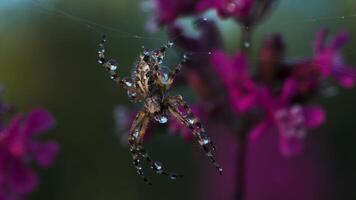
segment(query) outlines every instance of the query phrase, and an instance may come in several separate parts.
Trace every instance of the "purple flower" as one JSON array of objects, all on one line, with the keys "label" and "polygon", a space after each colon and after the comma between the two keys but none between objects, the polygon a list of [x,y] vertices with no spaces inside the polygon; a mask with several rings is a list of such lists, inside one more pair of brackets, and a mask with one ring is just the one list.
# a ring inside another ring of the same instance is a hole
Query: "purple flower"
[{"label": "purple flower", "polygon": [[251,15],[252,9],[256,2],[255,0],[203,0],[201,1],[200,1],[197,7],[198,11],[204,11],[208,9],[215,8],[222,17],[233,17],[237,18],[237,19],[246,17],[250,15]]},{"label": "purple flower", "polygon": [[259,98],[263,109],[266,113],[265,119],[255,126],[250,133],[250,138],[255,141],[263,134],[270,130],[275,131],[279,134],[280,142],[280,151],[285,156],[291,156],[300,154],[303,149],[303,141],[309,129],[317,128],[325,122],[325,114],[323,109],[318,106],[307,106],[299,104],[293,104],[292,100],[294,98],[298,88],[298,83],[294,80],[290,79],[285,81],[283,88],[279,97],[274,97],[274,94],[266,87],[259,90]]},{"label": "purple flower", "polygon": [[216,72],[222,81],[228,91],[229,98],[230,102],[234,109],[238,113],[244,113],[248,111],[256,105],[257,95],[257,86],[253,80],[248,69],[247,58],[243,54],[239,53],[233,58],[229,58],[223,51],[217,50],[212,53],[211,61]]},{"label": "purple flower", "polygon": [[201,12],[205,11],[209,9],[215,9],[221,17],[226,18],[230,17],[234,18],[241,23],[246,26],[250,26],[255,24],[261,21],[265,17],[272,6],[276,1],[274,0],[261,1],[253,0],[201,0],[197,6],[197,12]]},{"label": "purple flower", "polygon": [[161,26],[173,24],[178,17],[194,13],[198,0],[147,0],[143,5],[144,9],[149,11],[153,13],[153,17],[148,23],[148,29],[152,31],[156,30],[158,26]]},{"label": "purple flower", "polygon": [[341,50],[343,46],[344,46],[349,42],[350,38],[349,34],[346,32],[342,32],[340,33],[328,43],[326,41],[328,35],[328,31],[326,29],[322,29],[318,34],[315,45],[315,59],[314,61],[320,72],[323,77],[332,77],[336,79],[342,86],[346,88],[350,88],[355,85],[356,75],[356,69],[351,66],[345,64],[343,58]]},{"label": "purple flower", "polygon": [[43,134],[44,134],[55,125],[55,121],[52,115],[44,109],[39,108],[32,111],[26,116],[19,114],[15,116],[9,125],[0,131],[0,199],[9,200],[13,200],[22,199],[35,190],[39,183],[38,176],[32,168],[32,163],[35,162],[41,167],[48,168],[54,163],[56,157],[59,152],[59,146],[57,142],[53,141],[42,142],[38,137]]}]

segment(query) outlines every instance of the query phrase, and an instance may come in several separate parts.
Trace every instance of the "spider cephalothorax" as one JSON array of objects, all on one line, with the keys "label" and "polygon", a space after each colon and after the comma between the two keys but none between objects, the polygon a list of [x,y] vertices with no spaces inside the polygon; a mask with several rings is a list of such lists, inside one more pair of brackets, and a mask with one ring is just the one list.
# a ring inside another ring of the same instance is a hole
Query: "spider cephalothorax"
[{"label": "spider cephalothorax", "polygon": [[138,174],[142,177],[144,181],[150,184],[150,181],[144,176],[143,169],[141,165],[141,159],[145,159],[150,165],[153,170],[158,174],[168,175],[172,179],[176,179],[179,175],[163,171],[163,166],[158,162],[152,160],[143,147],[143,138],[149,122],[151,120],[161,123],[167,123],[170,115],[174,116],[183,124],[191,129],[195,137],[202,148],[218,170],[221,175],[222,169],[218,163],[214,159],[212,152],[215,149],[210,139],[206,133],[199,119],[195,117],[191,110],[180,95],[176,96],[169,96],[167,92],[171,86],[177,73],[181,71],[182,65],[187,62],[188,56],[184,55],[182,61],[171,71],[161,65],[167,49],[173,45],[171,42],[158,49],[152,50],[145,49],[134,66],[134,70],[131,77],[121,78],[118,73],[118,63],[114,60],[107,60],[105,57],[105,49],[104,45],[107,39],[103,38],[98,52],[99,56],[99,63],[103,65],[110,74],[112,79],[123,88],[127,91],[128,96],[132,102],[138,102],[143,101],[144,107],[137,115],[130,130],[129,143],[134,165],[137,170]]}]

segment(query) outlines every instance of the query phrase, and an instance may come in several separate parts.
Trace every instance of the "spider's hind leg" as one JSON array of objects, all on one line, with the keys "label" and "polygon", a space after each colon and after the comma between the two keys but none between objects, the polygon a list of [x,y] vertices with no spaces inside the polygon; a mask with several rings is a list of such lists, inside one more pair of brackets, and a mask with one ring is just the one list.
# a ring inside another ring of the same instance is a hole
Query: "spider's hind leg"
[{"label": "spider's hind leg", "polygon": [[168,176],[169,176],[170,179],[174,180],[179,177],[183,177],[182,176],[175,173],[169,173],[165,171],[164,172],[163,166],[161,163],[153,160],[146,151],[143,145],[143,140],[149,121],[149,114],[144,111],[140,111],[142,112],[138,113],[134,121],[131,129],[129,138],[130,150],[133,158],[133,162],[138,174],[141,176],[146,183],[151,184],[151,183],[144,175],[142,167],[140,164],[141,158],[146,160],[152,169],[158,174],[162,174]]},{"label": "spider's hind leg", "polygon": [[143,168],[141,164],[141,159],[140,161],[141,156],[139,152],[140,151],[139,142],[137,141],[142,140],[142,139],[146,131],[149,120],[147,113],[143,112],[139,112],[136,117],[133,123],[131,128],[129,137],[128,139],[130,147],[130,151],[132,156],[133,162],[133,164],[136,169],[138,174],[147,184],[151,185],[151,183],[147,177],[144,174]]},{"label": "spider's hind leg", "polygon": [[181,96],[173,96],[168,98],[168,99],[169,110],[173,116],[177,118],[180,122],[191,129],[200,146],[201,146],[205,153],[214,165],[220,174],[222,174],[223,169],[222,168],[216,161],[213,155],[213,151],[215,150],[215,147],[213,143],[205,131],[199,119],[193,114],[191,109],[190,108],[185,102]]}]

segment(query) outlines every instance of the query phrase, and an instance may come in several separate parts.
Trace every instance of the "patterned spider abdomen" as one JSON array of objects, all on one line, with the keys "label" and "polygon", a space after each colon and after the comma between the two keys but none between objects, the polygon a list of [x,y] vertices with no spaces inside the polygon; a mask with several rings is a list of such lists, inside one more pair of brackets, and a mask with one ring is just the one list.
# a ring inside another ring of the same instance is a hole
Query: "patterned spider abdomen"
[{"label": "patterned spider abdomen", "polygon": [[162,100],[158,95],[154,95],[154,96],[146,98],[144,104],[145,109],[151,114],[155,114],[161,112],[161,108]]}]

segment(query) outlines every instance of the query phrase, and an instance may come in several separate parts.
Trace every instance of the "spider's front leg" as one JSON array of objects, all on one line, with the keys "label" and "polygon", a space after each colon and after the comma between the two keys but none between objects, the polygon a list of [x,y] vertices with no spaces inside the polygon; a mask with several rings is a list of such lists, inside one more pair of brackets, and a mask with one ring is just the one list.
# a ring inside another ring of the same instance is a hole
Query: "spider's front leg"
[{"label": "spider's front leg", "polygon": [[193,134],[197,140],[199,144],[205,152],[220,174],[222,174],[223,169],[222,168],[216,161],[214,157],[212,152],[216,149],[215,148],[211,140],[205,131],[199,119],[193,114],[191,109],[186,103],[183,99],[182,96],[172,96],[167,98],[168,108],[171,114],[175,117],[183,124],[191,129]]},{"label": "spider's front leg", "polygon": [[168,88],[173,84],[174,80],[178,73],[179,74],[181,72],[183,65],[187,63],[189,59],[190,55],[188,53],[184,53],[182,58],[180,62],[175,66],[173,70],[171,70],[168,77],[168,82],[167,80],[168,84],[167,83],[168,87]]},{"label": "spider's front leg", "polygon": [[104,68],[109,72],[111,80],[112,79],[113,80],[120,86],[124,89],[127,90],[129,96],[133,101],[137,101],[142,100],[142,95],[140,91],[135,86],[134,81],[130,78],[128,77],[120,78],[118,71],[118,63],[116,60],[112,59],[107,59],[105,55],[106,50],[105,48],[106,38],[104,35],[100,44],[99,43],[98,58],[98,62],[103,65]]},{"label": "spider's front leg", "polygon": [[153,161],[146,151],[143,145],[143,141],[145,133],[146,130],[149,122],[149,115],[146,111],[142,111],[137,114],[137,115],[132,125],[130,132],[129,139],[130,149],[132,156],[134,165],[137,170],[137,173],[142,177],[145,182],[151,185],[151,183],[148,178],[144,176],[144,172],[142,167],[140,164],[141,158],[146,160],[150,165],[151,168],[158,174],[162,174],[168,176],[169,176],[170,179],[174,180],[179,177],[181,177],[182,176],[175,173],[169,173],[163,170],[163,167],[161,163],[156,161]]}]

